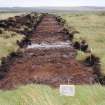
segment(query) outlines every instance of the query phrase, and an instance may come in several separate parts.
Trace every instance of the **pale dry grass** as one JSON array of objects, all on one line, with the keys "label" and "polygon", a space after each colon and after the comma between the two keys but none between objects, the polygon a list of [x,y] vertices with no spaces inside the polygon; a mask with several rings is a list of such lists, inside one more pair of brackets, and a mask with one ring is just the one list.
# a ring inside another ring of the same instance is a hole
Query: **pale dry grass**
[{"label": "pale dry grass", "polygon": [[18,16],[26,13],[20,13],[16,12],[18,13],[14,13],[10,12],[12,13],[0,13],[0,20],[6,19],[10,17]]}]

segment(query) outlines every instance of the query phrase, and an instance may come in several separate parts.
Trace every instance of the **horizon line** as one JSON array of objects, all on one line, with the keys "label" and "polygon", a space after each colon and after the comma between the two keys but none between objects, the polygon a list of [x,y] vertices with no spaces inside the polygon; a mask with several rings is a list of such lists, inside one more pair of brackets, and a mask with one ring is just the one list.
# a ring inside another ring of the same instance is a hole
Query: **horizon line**
[{"label": "horizon line", "polygon": [[8,6],[0,7],[1,8],[21,8],[19,7],[24,8],[34,8],[41,7],[39,8],[43,7],[41,8],[46,7],[58,7],[56,8],[63,7],[67,8],[74,7],[105,7],[105,6],[93,6],[95,5],[91,6],[87,6],[89,5],[84,6],[80,5],[82,6]]}]

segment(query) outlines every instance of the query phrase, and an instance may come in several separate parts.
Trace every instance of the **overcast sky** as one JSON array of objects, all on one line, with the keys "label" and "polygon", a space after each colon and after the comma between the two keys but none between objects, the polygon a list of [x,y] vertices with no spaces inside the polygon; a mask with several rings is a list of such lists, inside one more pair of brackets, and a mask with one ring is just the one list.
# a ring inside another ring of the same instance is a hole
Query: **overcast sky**
[{"label": "overcast sky", "polygon": [[44,6],[105,6],[105,0],[0,0],[0,7],[16,7],[20,6],[25,7],[29,7]]}]

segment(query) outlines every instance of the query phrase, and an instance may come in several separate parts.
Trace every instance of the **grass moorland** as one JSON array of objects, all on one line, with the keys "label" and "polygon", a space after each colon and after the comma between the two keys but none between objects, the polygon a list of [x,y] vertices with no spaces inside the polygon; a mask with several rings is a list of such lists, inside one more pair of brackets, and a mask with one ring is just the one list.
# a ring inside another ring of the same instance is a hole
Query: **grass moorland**
[{"label": "grass moorland", "polygon": [[6,19],[10,17],[22,15],[20,14],[24,14],[23,13],[17,12],[16,13],[14,12],[15,13],[9,12],[11,13],[7,12],[9,13],[3,12],[1,12],[0,15],[0,20]]},{"label": "grass moorland", "polygon": [[[76,94],[74,97],[70,97],[60,96],[58,88],[52,88],[48,86],[42,85],[37,85],[33,84],[31,85],[23,86],[13,90],[10,90],[6,91],[0,90],[0,105],[105,105],[105,87],[102,87],[101,85],[85,86],[87,85],[81,86],[76,86]],[[75,27],[76,27],[76,29],[80,31],[80,34],[76,35],[76,38],[81,37],[86,38],[89,43],[91,47],[95,47],[93,48],[94,54],[96,50],[97,50],[96,54],[101,57],[101,61],[102,60],[104,55],[100,55],[104,53],[104,43],[105,45],[104,39],[103,39],[105,35],[104,31],[104,24],[105,20],[103,19],[105,18],[103,15],[102,17],[96,14],[84,14],[80,15],[80,14],[76,16],[76,14],[64,14],[61,16],[66,19],[69,24]],[[0,57],[5,56],[11,51],[12,51],[17,47],[16,43],[16,39],[21,39],[20,36],[17,35],[12,37],[11,36],[10,32],[5,32],[5,36],[4,34],[0,35]],[[103,28],[94,28],[97,26],[93,25],[96,23],[102,25],[103,25]],[[103,45],[102,49],[100,48],[102,47],[98,45]],[[11,37],[7,38],[8,34]],[[95,19],[99,20],[98,21],[98,23],[97,22]],[[82,19],[84,16],[85,20]],[[87,24],[87,29],[85,26]],[[87,23],[88,21],[90,23]],[[100,36],[101,34],[103,36]],[[94,44],[91,43],[95,42],[94,43]],[[98,47],[98,49],[95,48]],[[94,16],[94,20],[93,18]],[[100,35],[99,34],[100,32]]]},{"label": "grass moorland", "polygon": [[[84,13],[75,13],[65,14],[61,14],[61,15],[67,22],[68,26],[73,26],[76,30],[80,32],[80,34],[76,34],[75,36],[75,40],[78,40],[85,39],[88,43],[90,47],[91,49],[92,47],[92,53],[99,57],[101,62],[101,68],[103,73],[105,74],[105,13],[103,12],[88,12],[90,13],[86,12],[87,13],[82,12]],[[80,60],[81,60],[85,57],[82,57],[87,55],[84,54],[79,52],[78,55]]]}]

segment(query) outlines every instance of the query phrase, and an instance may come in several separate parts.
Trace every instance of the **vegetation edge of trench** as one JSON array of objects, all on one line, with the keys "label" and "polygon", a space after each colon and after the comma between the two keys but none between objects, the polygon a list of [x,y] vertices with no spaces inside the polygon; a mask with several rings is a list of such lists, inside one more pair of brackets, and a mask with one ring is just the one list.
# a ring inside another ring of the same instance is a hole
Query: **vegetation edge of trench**
[{"label": "vegetation edge of trench", "polygon": [[[84,65],[92,68],[94,72],[94,75],[95,73],[97,77],[96,78],[96,83],[98,83],[102,85],[105,85],[105,75],[101,73],[100,60],[100,58],[93,54],[91,50],[89,50],[88,47],[89,49],[89,45],[86,50],[87,50],[88,48],[89,52],[89,54],[87,54],[87,53],[85,50],[81,50],[81,45],[80,48],[75,48],[74,46],[74,48],[78,50],[76,51],[80,51],[86,55],[86,53],[88,56],[86,58],[81,61],[78,61]],[[72,41],[73,45],[75,42],[78,42],[79,46],[81,43],[79,42],[82,42],[82,38],[80,41],[76,40],[78,41],[74,40],[74,35],[76,34],[80,34],[80,32],[79,31],[75,29],[76,28],[72,26],[72,27],[69,25],[68,25],[67,21],[63,19],[63,17],[58,15],[58,19],[65,28],[66,33],[69,34],[69,37],[71,34],[70,41]],[[85,40],[87,39],[83,39],[83,41]]]}]

